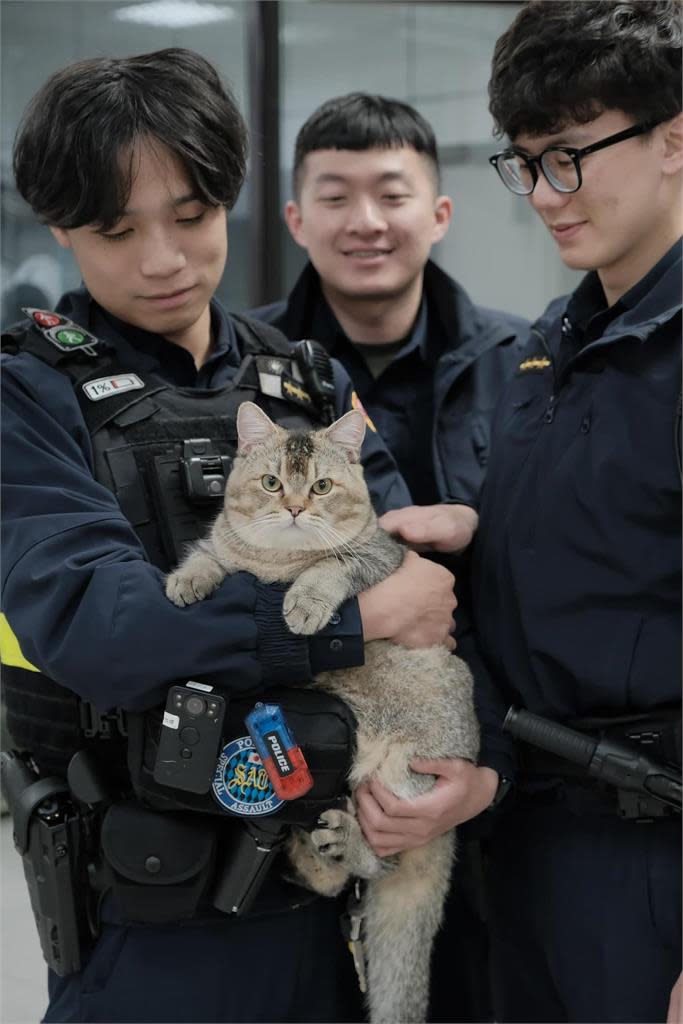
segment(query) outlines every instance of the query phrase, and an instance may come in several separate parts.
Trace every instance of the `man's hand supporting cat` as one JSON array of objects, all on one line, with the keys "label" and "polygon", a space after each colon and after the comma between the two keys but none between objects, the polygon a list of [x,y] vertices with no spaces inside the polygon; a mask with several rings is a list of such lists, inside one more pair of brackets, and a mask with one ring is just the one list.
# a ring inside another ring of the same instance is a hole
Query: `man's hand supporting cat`
[{"label": "man's hand supporting cat", "polygon": [[479,814],[492,803],[498,786],[498,773],[490,768],[477,766],[463,759],[429,759],[422,758],[411,761],[411,768],[417,772],[436,775],[437,780],[432,790],[424,795],[410,799],[401,799],[395,796],[376,779],[363,784],[354,792],[358,819],[367,842],[378,856],[385,857],[401,851],[423,846],[435,837]]},{"label": "man's hand supporting cat", "polygon": [[385,580],[359,595],[358,599],[365,642],[380,639],[387,639],[415,648],[445,645],[452,651],[455,647],[455,642],[451,634],[455,627],[453,612],[457,603],[453,592],[454,576],[445,568],[408,551],[400,568]]},{"label": "man's hand supporting cat", "polygon": [[419,550],[428,550],[457,553],[463,551],[471,542],[478,525],[478,514],[473,508],[460,504],[438,504],[427,506],[410,506],[390,511],[380,518],[380,525],[388,532]]}]

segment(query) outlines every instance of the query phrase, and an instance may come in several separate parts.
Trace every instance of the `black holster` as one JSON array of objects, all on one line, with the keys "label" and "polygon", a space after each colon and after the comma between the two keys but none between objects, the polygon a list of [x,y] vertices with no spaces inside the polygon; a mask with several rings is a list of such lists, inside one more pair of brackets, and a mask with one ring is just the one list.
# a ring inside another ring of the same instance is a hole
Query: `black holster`
[{"label": "black holster", "polygon": [[56,777],[38,779],[23,759],[13,752],[2,752],[2,785],[13,820],[15,845],[21,857],[43,955],[48,966],[61,978],[80,970],[83,955],[92,943],[93,931],[89,922],[89,909],[87,871],[89,837],[87,823],[70,797],[66,782]]}]

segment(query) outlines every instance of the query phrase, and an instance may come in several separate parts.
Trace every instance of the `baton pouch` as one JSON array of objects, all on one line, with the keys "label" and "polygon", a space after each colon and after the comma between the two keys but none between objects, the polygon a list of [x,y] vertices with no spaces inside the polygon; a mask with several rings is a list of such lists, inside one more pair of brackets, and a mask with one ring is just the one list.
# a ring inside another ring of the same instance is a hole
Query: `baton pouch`
[{"label": "baton pouch", "polygon": [[101,843],[105,864],[105,871],[117,911],[126,923],[162,924],[176,922],[193,917],[211,878],[216,852],[216,833],[215,820],[199,818],[195,815],[158,813],[130,801],[113,805],[107,810],[102,824]]},{"label": "baton pouch", "polygon": [[[354,750],[356,724],[354,715],[346,704],[334,696],[312,688],[277,687],[250,697],[229,698],[229,693],[221,693],[229,702],[223,726],[223,744],[249,736],[244,720],[257,701],[279,704],[305,758],[315,784],[305,796],[286,802],[269,817],[282,823],[310,828],[325,809],[336,806],[345,806],[347,791],[347,779]],[[162,708],[142,713],[128,714],[129,743],[129,770],[136,794],[146,805],[159,810],[185,810],[199,812],[205,815],[235,818],[221,807],[210,789],[207,794],[197,794],[172,788],[156,782],[153,775],[163,718]]]}]

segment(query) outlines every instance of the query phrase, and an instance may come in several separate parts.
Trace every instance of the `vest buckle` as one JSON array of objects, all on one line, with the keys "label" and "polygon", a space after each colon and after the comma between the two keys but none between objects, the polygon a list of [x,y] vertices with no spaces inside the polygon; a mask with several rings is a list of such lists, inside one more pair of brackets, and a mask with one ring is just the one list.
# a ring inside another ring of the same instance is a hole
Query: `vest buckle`
[{"label": "vest buckle", "polygon": [[87,738],[110,739],[116,736],[128,737],[126,716],[126,712],[120,708],[114,708],[106,712],[101,712],[89,701],[79,700],[79,723],[82,734]]},{"label": "vest buckle", "polygon": [[211,502],[222,499],[224,492],[227,478],[232,462],[231,458],[216,451],[210,439],[189,439],[183,441],[183,454],[181,460],[181,477],[186,497],[195,502]]}]

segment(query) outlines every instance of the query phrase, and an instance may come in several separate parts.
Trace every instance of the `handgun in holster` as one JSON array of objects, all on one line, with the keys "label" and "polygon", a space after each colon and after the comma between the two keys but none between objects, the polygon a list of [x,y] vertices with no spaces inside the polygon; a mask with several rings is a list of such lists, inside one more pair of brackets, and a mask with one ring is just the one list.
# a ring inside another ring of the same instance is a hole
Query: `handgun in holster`
[{"label": "handgun in holster", "polygon": [[86,851],[80,811],[71,798],[67,782],[57,777],[39,778],[22,756],[15,752],[1,752],[0,757],[2,772],[2,787],[13,821],[15,847],[21,856],[43,955],[48,965],[60,978],[80,970],[81,957],[91,934],[87,919],[87,901],[83,897],[86,875]]}]

